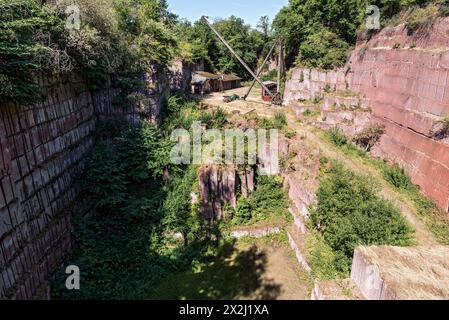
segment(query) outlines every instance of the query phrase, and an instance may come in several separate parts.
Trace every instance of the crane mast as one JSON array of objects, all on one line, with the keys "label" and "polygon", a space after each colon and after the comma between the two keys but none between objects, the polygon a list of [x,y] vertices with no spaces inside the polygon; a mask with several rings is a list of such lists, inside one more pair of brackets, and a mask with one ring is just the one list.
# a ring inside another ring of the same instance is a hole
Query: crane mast
[{"label": "crane mast", "polygon": [[[256,74],[234,50],[229,44],[214,27],[208,20],[208,17],[204,16],[200,19],[202,19],[216,35],[219,39],[225,46],[235,57],[251,75],[254,79],[254,81],[259,83],[265,91],[269,94],[271,98],[271,102],[276,105],[282,105],[282,98],[280,92],[280,65],[281,61],[278,62],[278,80],[277,85],[278,89],[276,94],[272,93],[263,82],[259,77],[262,70],[263,66],[256,75]],[[279,58],[282,54],[282,50],[280,48]],[[246,98],[250,92],[249,90],[245,97]],[[272,49],[270,55],[274,49],[275,45]],[[269,56],[265,59],[268,60]],[[251,88],[255,85],[253,84]]]}]

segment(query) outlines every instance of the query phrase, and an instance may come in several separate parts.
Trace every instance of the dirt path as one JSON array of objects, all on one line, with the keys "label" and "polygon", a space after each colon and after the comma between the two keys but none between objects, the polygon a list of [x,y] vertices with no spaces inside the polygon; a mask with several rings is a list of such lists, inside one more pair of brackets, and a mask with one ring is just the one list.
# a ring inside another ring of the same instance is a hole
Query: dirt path
[{"label": "dirt path", "polygon": [[[295,259],[291,249],[283,246],[262,244],[260,240],[255,244],[259,253],[263,254],[266,258],[265,266],[265,270],[262,276],[262,281],[266,283],[271,283],[279,289],[276,300],[306,300],[310,299],[312,287],[312,283],[307,273],[300,267]],[[244,297],[239,297],[244,299],[247,298],[251,299],[255,296],[261,296],[261,292],[255,292],[252,296]],[[241,249],[246,250],[251,246],[242,244]]]},{"label": "dirt path", "polygon": [[298,265],[289,246],[285,234],[255,239],[251,238],[244,238],[234,241],[225,241],[218,249],[213,259],[200,263],[194,263],[191,269],[171,275],[155,285],[145,295],[146,299],[189,300],[294,300],[305,300],[310,299],[313,286],[308,274]]}]

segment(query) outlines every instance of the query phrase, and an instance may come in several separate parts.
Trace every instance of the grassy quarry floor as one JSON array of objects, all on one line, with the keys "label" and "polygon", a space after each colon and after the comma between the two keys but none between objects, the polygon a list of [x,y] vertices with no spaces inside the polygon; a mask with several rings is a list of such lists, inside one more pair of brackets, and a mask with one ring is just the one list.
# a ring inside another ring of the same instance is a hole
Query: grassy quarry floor
[{"label": "grassy quarry floor", "polygon": [[310,298],[311,292],[313,286],[311,280],[306,272],[300,268],[289,246],[285,233],[257,239],[251,238],[244,238],[234,241],[227,241],[221,245],[218,255],[206,263],[196,264],[190,270],[173,275],[157,284],[147,295],[147,299],[164,299],[173,300],[178,299],[182,300],[191,299],[195,300],[222,299],[237,300],[241,299],[260,300],[305,300]]},{"label": "grassy quarry floor", "polygon": [[[356,152],[350,152],[333,144],[324,131],[311,124],[309,120],[299,119],[294,107],[277,107],[261,100],[260,89],[256,86],[246,101],[239,100],[228,103],[223,102],[223,96],[237,95],[244,96],[249,88],[245,87],[221,93],[216,93],[196,98],[206,108],[221,108],[225,111],[238,117],[249,113],[253,113],[260,117],[274,117],[277,112],[281,111],[286,115],[288,127],[297,134],[290,143],[297,144],[306,144],[308,150],[315,150],[321,156],[337,160],[350,170],[360,175],[369,175],[379,188],[378,195],[392,202],[406,219],[414,231],[413,247],[407,248],[386,247],[384,248],[398,254],[396,258],[392,255],[381,255],[371,252],[372,248],[366,248],[368,257],[378,269],[383,280],[397,292],[397,297],[404,299],[418,299],[447,297],[447,286],[446,261],[434,258],[433,252],[442,252],[447,255],[448,249],[441,244],[447,244],[447,217],[433,217],[430,211],[423,211],[418,206],[414,195],[396,188],[388,182],[379,167],[377,160],[368,155],[361,155]],[[292,282],[289,270],[299,265],[297,260],[293,258],[286,263],[279,257],[283,255],[281,251],[275,253],[264,245],[261,249],[267,251],[268,261],[276,260],[273,264],[269,263],[266,274],[274,283],[281,284],[285,291],[274,298],[287,299],[301,299],[311,297],[304,294],[304,288],[310,286],[310,280],[305,281],[308,277],[300,277],[301,284]],[[359,291],[349,279],[341,280],[321,281],[320,286],[325,299],[364,299]],[[254,290],[253,295],[243,294],[235,295],[240,298],[260,298],[264,296]],[[441,232],[432,227],[433,219],[441,220],[444,227]],[[446,283],[438,285],[438,278]],[[424,248],[434,248],[432,252]],[[299,274],[306,274],[303,270]],[[276,292],[275,287],[272,292]]]}]

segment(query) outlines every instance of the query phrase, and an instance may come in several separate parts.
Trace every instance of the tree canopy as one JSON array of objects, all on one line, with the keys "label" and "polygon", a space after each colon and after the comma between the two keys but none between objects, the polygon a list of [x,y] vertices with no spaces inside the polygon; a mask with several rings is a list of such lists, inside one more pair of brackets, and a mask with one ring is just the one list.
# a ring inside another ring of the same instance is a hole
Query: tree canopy
[{"label": "tree canopy", "polygon": [[[274,37],[271,31],[271,24],[268,17],[262,17],[257,29],[253,28],[242,19],[234,16],[228,18],[216,20],[213,25],[217,30],[232,47],[241,58],[254,70],[258,67],[258,65],[268,52],[273,42]],[[208,26],[203,21],[196,21],[192,27],[186,30],[186,37],[191,45],[189,48],[191,51],[190,57],[196,61],[204,59],[208,71],[228,73],[235,74],[247,79],[251,78],[247,71],[220,41]]]},{"label": "tree canopy", "polygon": [[178,18],[167,10],[167,2],[163,0],[79,0],[75,3],[80,9],[80,28],[69,30],[65,25],[67,17],[66,8],[74,3],[70,0],[60,0],[54,4],[50,3],[41,5],[41,1],[33,0],[0,0],[0,96],[20,101],[33,101],[38,91],[36,85],[28,75],[35,71],[57,74],[70,72],[80,68],[90,79],[91,84],[101,84],[109,74],[119,74],[125,72],[143,72],[152,64],[166,65],[171,61],[177,50],[177,42],[172,26],[177,23]]},{"label": "tree canopy", "polygon": [[275,31],[281,36],[286,48],[287,67],[298,64],[326,69],[341,66],[345,62],[348,49],[355,44],[357,33],[366,17],[366,10],[369,5],[376,5],[380,8],[381,22],[385,24],[389,19],[404,9],[426,4],[429,0],[309,0],[290,0],[288,5],[283,8],[277,15],[273,23]]}]

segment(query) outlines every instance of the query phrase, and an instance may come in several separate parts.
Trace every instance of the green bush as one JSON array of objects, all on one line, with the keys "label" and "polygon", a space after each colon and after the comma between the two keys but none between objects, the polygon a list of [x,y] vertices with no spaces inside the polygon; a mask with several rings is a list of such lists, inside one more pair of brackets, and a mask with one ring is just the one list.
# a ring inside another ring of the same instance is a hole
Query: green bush
[{"label": "green bush", "polygon": [[209,128],[218,129],[223,128],[227,123],[228,114],[221,108],[217,108],[213,110],[211,111],[213,112],[208,112],[202,113],[199,119],[199,120]]},{"label": "green bush", "polygon": [[365,151],[370,151],[373,146],[379,141],[381,137],[385,132],[385,126],[377,124],[373,124],[375,125],[371,125],[364,129],[359,133],[355,135],[353,139],[354,143]]},{"label": "green bush", "polygon": [[94,150],[88,159],[87,163],[86,172],[83,176],[82,185],[84,191],[91,202],[95,204],[95,207],[101,210],[116,209],[126,200],[126,192],[128,183],[126,179],[126,175],[117,154],[111,150],[111,148],[101,141],[96,146]]},{"label": "green bush", "polygon": [[346,277],[349,272],[348,265],[344,263],[344,259],[337,259],[336,254],[332,248],[326,243],[323,236],[316,231],[313,231],[308,234],[306,238],[307,260],[315,276],[322,280],[328,280]]},{"label": "green bush", "polygon": [[232,222],[237,225],[245,224],[251,221],[252,221],[254,210],[254,200],[253,202],[251,198],[245,198],[243,197],[238,200],[237,204],[236,209],[233,216]]},{"label": "green bush", "polygon": [[347,145],[349,141],[348,139],[341,129],[334,127],[329,132],[329,136],[331,140],[336,146],[341,147]]},{"label": "green bush", "polygon": [[95,138],[99,140],[106,140],[115,138],[119,137],[130,128],[130,126],[127,120],[122,118],[113,118],[106,121],[99,121],[96,126],[95,133]]},{"label": "green bush", "polygon": [[129,126],[121,121],[112,120],[101,122],[96,131],[97,142],[88,161],[85,177],[82,181],[83,187],[89,199],[100,209],[111,209],[119,207],[125,200],[127,186],[131,183],[140,183],[153,178],[161,178],[170,163],[169,154],[171,147],[170,141],[164,138],[158,129],[153,125],[145,121],[138,127],[119,132],[121,128],[125,129]]},{"label": "green bush", "polygon": [[275,128],[280,130],[287,125],[287,119],[286,115],[282,112],[276,112],[274,116],[274,126]]},{"label": "green bush", "polygon": [[263,74],[262,81],[277,81],[277,71],[278,70],[274,69],[270,71],[264,75]]},{"label": "green bush", "polygon": [[317,206],[311,210],[311,220],[314,229],[322,235],[327,245],[331,247],[335,254],[337,271],[346,274],[350,267],[354,250],[358,245],[390,245],[403,246],[411,244],[412,236],[412,230],[396,208],[388,201],[376,196],[377,188],[369,177],[359,176],[348,170],[338,163],[330,162],[324,167],[317,195]]},{"label": "green bush", "polygon": [[281,130],[287,125],[287,119],[286,115],[282,112],[277,112],[275,113],[274,118],[270,119],[271,118],[256,118],[257,123],[259,127],[268,130],[272,129]]},{"label": "green bush", "polygon": [[168,98],[166,105],[165,109],[164,107],[162,116],[163,122],[162,127],[166,134],[170,134],[173,130],[182,128],[188,130],[192,125],[194,121],[200,121],[201,115],[197,107],[196,102],[187,100],[184,94],[174,94]]},{"label": "green bush", "polygon": [[382,171],[384,176],[386,180],[394,186],[399,189],[409,190],[413,188],[414,188],[414,186],[412,182],[410,177],[406,174],[405,170],[395,163],[394,165],[390,166],[388,165],[384,166]]},{"label": "green bush", "polygon": [[253,223],[266,220],[272,216],[288,216],[288,210],[287,212],[288,203],[286,195],[282,185],[282,179],[276,176],[272,177],[266,176],[258,176],[256,180],[256,190],[247,198],[241,197],[238,199],[237,206],[233,220],[233,224],[244,224]]},{"label": "green bush", "polygon": [[285,127],[283,130],[283,134],[284,134],[286,138],[291,139],[293,139],[296,135],[296,131],[288,127]]},{"label": "green bush", "polygon": [[130,179],[136,182],[140,182],[152,178],[159,178],[163,176],[164,172],[168,167],[170,163],[170,158],[171,142],[163,137],[163,136],[156,126],[148,122],[142,122],[139,127],[130,129],[124,134],[123,138],[118,139],[119,145],[119,158],[122,164],[124,171]]},{"label": "green bush", "polygon": [[203,229],[202,218],[200,213],[196,206],[192,205],[192,193],[198,185],[198,178],[197,169],[195,166],[191,166],[185,173],[179,177],[174,177],[171,184],[172,187],[169,191],[163,205],[164,215],[163,224],[168,231],[175,232],[179,232],[183,235],[184,241],[184,246],[187,246],[190,242],[201,239]]}]

